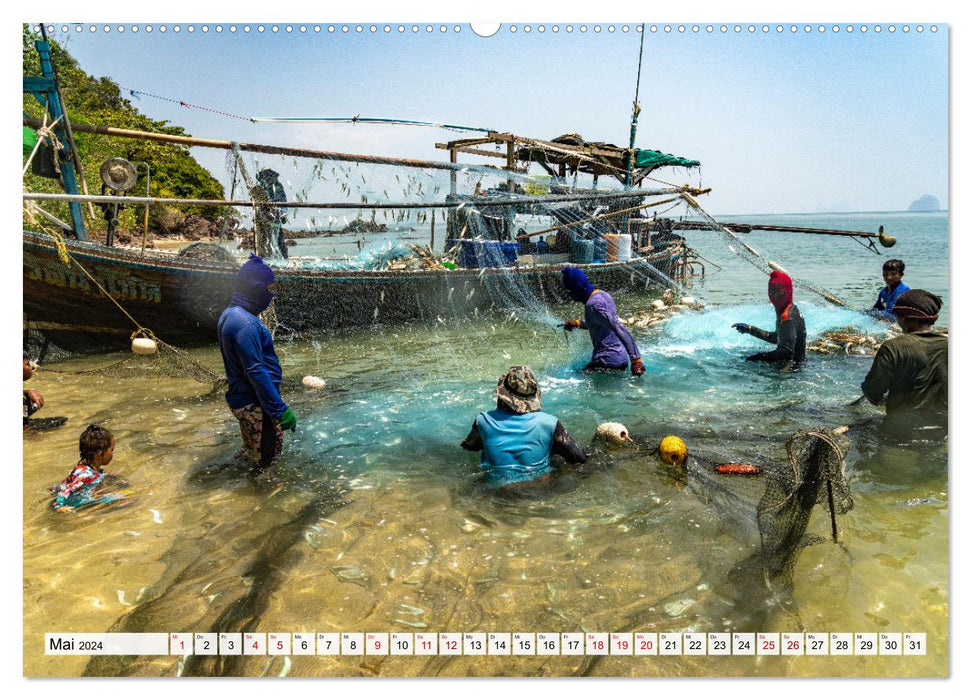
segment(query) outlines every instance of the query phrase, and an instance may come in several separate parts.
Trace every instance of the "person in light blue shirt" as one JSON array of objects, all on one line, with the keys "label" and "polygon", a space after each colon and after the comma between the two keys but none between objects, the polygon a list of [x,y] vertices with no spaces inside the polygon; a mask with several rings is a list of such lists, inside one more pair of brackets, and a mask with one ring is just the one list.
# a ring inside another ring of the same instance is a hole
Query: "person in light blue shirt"
[{"label": "person in light blue shirt", "polygon": [[221,315],[217,326],[218,340],[228,383],[226,401],[240,425],[244,451],[263,467],[282,452],[283,430],[295,430],[296,418],[280,395],[282,372],[275,350],[272,336],[258,315],[270,305],[274,296],[275,278],[273,271],[257,256],[252,254],[237,273],[234,294],[229,305]]},{"label": "person in light blue shirt", "polygon": [[471,431],[462,443],[463,448],[470,451],[481,451],[480,465],[491,485],[506,487],[548,483],[554,470],[550,460],[552,455],[558,455],[571,464],[584,464],[588,457],[573,440],[559,421],[553,416],[542,411],[541,392],[535,376],[530,368],[525,366],[513,366],[499,380],[495,393],[497,405],[495,410],[481,413],[475,418]]},{"label": "person in light blue shirt", "polygon": [[901,294],[910,290],[909,286],[902,282],[905,266],[904,261],[897,259],[889,259],[883,265],[883,276],[886,286],[879,292],[877,301],[868,313],[875,317],[888,322],[896,322],[896,317],[893,313],[893,308]]}]

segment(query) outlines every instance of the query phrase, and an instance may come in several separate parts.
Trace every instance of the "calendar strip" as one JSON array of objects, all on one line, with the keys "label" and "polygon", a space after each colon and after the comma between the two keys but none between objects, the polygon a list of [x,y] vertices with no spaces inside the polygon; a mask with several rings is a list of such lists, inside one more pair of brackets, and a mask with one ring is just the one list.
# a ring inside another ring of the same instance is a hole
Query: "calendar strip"
[{"label": "calendar strip", "polygon": [[265,655],[358,656],[426,656],[430,655],[491,656],[782,656],[893,656],[926,655],[926,634],[910,632],[836,632],[830,633],[808,632],[711,633],[689,632],[635,633],[559,632],[382,632],[354,633],[292,632],[246,633],[45,633],[45,655],[173,655],[177,656],[200,655],[243,656]]}]

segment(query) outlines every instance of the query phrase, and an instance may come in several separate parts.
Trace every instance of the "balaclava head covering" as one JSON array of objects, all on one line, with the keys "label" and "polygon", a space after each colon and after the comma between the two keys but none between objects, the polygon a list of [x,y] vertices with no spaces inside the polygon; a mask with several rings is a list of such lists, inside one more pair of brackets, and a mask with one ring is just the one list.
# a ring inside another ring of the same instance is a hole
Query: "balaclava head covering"
[{"label": "balaclava head covering", "polygon": [[900,295],[892,309],[892,313],[902,320],[906,319],[931,325],[937,320],[942,304],[941,297],[921,289],[911,289]]},{"label": "balaclava head covering", "polygon": [[594,288],[587,278],[583,271],[574,267],[564,267],[562,271],[562,278],[563,284],[571,299],[578,302],[585,303],[593,292]]},{"label": "balaclava head covering", "polygon": [[276,280],[272,269],[263,262],[262,258],[251,253],[249,258],[239,270],[236,276],[234,294],[230,304],[238,305],[256,316],[268,307],[275,295],[266,288]]},{"label": "balaclava head covering", "polygon": [[778,313],[782,313],[793,302],[793,287],[791,278],[787,274],[777,271],[773,271],[770,276],[768,283],[768,292],[770,301]]}]

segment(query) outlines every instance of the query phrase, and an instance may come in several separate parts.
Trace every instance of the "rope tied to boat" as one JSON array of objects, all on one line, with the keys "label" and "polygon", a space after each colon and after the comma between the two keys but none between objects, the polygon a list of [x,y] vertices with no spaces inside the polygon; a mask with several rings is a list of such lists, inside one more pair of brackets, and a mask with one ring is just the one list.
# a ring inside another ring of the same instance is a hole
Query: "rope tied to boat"
[{"label": "rope tied to boat", "polygon": [[[73,262],[84,274],[132,323],[136,327],[130,336],[130,340],[141,338],[151,339],[160,351],[154,353],[160,376],[164,373],[162,351],[166,351],[172,355],[177,366],[179,376],[187,376],[196,381],[211,384],[214,392],[227,380],[195,360],[184,351],[163,341],[149,328],[140,324],[82,264],[68,251],[64,237],[59,233],[45,232],[54,239],[60,259],[69,267]],[[133,362],[133,358],[128,358],[104,368],[81,373],[113,374],[112,370],[119,367],[127,367]]]},{"label": "rope tied to boat", "polygon": [[704,210],[689,192],[682,192],[680,196],[708,225],[712,230],[720,233],[742,248],[741,252],[737,251],[731,244],[728,246],[730,251],[743,258],[764,273],[768,274],[773,270],[783,272],[791,277],[793,282],[812,291],[834,305],[846,307],[846,303],[840,299],[836,295],[821,287],[805,280],[796,277],[776,263],[767,259],[760,253],[742,240],[736,233],[726,226],[720,223]]},{"label": "rope tied to boat", "polygon": [[[32,162],[42,143],[45,138],[49,138],[55,154],[63,149],[63,145],[58,140],[53,129],[62,117],[59,117],[48,125],[48,113],[45,109],[42,125],[35,129],[38,137],[30,154],[26,161],[22,172],[22,176],[26,175],[27,171],[31,166]],[[60,164],[57,158],[54,158],[54,166],[57,173],[60,174]]]}]

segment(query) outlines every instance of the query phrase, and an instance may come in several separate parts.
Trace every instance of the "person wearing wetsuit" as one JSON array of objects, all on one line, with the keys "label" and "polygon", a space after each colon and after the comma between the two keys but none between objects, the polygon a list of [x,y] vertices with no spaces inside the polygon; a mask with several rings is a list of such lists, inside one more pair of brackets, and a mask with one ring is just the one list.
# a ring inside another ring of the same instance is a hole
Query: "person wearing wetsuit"
[{"label": "person wearing wetsuit", "polygon": [[905,431],[916,436],[914,430],[919,430],[921,435],[934,436],[947,433],[948,389],[948,339],[946,334],[935,332],[931,328],[937,319],[942,305],[942,298],[924,290],[912,289],[900,295],[892,310],[905,334],[887,340],[881,346],[861,387],[867,399],[875,405],[881,402],[886,394],[886,416],[883,427],[893,432]]},{"label": "person wearing wetsuit", "polygon": [[253,253],[237,273],[234,295],[218,321],[217,334],[228,382],[226,400],[233,414],[239,422],[245,452],[264,467],[282,452],[283,430],[295,430],[296,418],[280,395],[282,372],[270,332],[258,317],[270,304],[274,296],[275,278],[273,271],[257,256]]},{"label": "person wearing wetsuit", "polygon": [[739,333],[748,334],[770,343],[776,343],[776,350],[757,353],[746,357],[746,361],[758,361],[798,365],[804,361],[806,346],[806,331],[805,322],[793,301],[793,287],[791,278],[787,274],[774,270],[770,276],[768,284],[768,296],[776,312],[776,327],[774,333],[743,323],[732,324]]},{"label": "person wearing wetsuit", "polygon": [[480,413],[473,422],[471,430],[460,446],[467,451],[481,451],[480,464],[490,485],[505,487],[547,483],[555,469],[550,461],[552,455],[558,455],[571,464],[584,464],[588,458],[582,449],[576,444],[556,417],[542,411],[541,391],[532,370],[526,366],[513,366],[500,378],[496,389],[497,405],[495,410]]},{"label": "person wearing wetsuit", "polygon": [[581,269],[573,267],[565,267],[562,271],[563,285],[571,299],[584,304],[584,318],[580,320],[569,320],[564,323],[564,328],[568,331],[579,328],[588,329],[593,345],[593,353],[591,361],[584,369],[588,371],[608,369],[627,369],[629,359],[632,376],[641,376],[646,371],[637,346],[624,324],[618,317],[615,302],[609,293],[594,288]]}]

